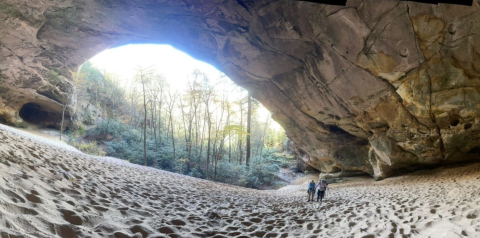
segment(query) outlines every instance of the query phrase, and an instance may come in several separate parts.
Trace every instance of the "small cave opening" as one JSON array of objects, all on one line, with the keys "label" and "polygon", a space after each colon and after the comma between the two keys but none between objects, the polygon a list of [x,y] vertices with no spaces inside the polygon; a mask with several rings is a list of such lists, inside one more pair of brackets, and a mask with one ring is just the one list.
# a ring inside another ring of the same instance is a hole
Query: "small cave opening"
[{"label": "small cave opening", "polygon": [[468,154],[480,154],[480,147],[478,146],[476,146],[472,148],[468,151]]},{"label": "small cave opening", "polygon": [[339,167],[335,166],[332,166],[329,172],[330,173],[338,173],[342,171]]},{"label": "small cave opening", "polygon": [[[41,105],[37,103],[30,102],[23,105],[19,112],[19,116],[26,122],[42,127],[53,129],[60,129],[62,118],[62,113],[61,108],[57,109],[57,110]],[[65,125],[69,125],[68,120],[69,116],[67,112],[65,112]]]},{"label": "small cave opening", "polygon": [[460,123],[460,121],[461,117],[459,115],[455,114],[454,114],[450,116],[449,119],[450,126],[455,127]]},{"label": "small cave opening", "polygon": [[0,117],[0,124],[7,124],[8,122],[6,118],[4,117]]}]

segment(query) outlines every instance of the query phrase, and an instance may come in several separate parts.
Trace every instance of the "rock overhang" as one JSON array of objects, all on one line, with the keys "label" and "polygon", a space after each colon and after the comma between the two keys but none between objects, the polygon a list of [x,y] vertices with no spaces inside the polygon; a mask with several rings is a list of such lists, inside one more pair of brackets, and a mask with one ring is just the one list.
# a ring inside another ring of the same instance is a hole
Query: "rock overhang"
[{"label": "rock overhang", "polygon": [[63,116],[63,107],[55,104],[42,102],[30,102],[25,104],[20,108],[18,112],[18,116],[24,121],[41,127],[54,128],[58,129],[61,127],[62,117],[66,118],[65,122],[65,126],[69,127],[71,123],[70,116],[68,110]]},{"label": "rock overhang", "polygon": [[[479,145],[480,81],[480,24],[479,1],[475,0],[471,7],[451,5],[433,5],[400,1],[347,1],[346,6],[333,6],[297,1],[213,1],[174,0],[157,2],[145,1],[18,1],[8,0],[1,3],[0,17],[4,20],[0,26],[0,84],[9,90],[0,94],[5,113],[14,119],[25,103],[43,101],[59,105],[66,92],[64,85],[68,84],[70,71],[74,70],[87,59],[104,49],[129,43],[167,43],[213,65],[224,72],[240,85],[246,88],[272,112],[274,117],[285,129],[288,135],[306,155],[301,158],[323,172],[356,171],[368,172],[377,178],[384,178],[407,169],[477,159]],[[10,94],[23,96],[23,100],[10,100]],[[69,112],[74,118],[76,109],[69,107]],[[58,76],[58,81],[49,80],[52,74]]]}]

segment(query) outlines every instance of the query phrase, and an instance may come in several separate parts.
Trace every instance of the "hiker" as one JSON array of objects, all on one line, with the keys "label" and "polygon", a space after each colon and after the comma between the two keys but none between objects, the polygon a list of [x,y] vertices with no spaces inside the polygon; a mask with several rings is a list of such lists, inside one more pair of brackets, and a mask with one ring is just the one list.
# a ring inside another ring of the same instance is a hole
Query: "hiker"
[{"label": "hiker", "polygon": [[315,193],[315,183],[313,179],[309,184],[308,191],[307,190],[308,196],[308,202],[313,202],[314,197]]},{"label": "hiker", "polygon": [[328,191],[328,185],[325,179],[321,179],[318,184],[315,188],[316,190],[318,187],[317,198],[317,203],[320,200],[321,203],[325,195],[327,189]]}]

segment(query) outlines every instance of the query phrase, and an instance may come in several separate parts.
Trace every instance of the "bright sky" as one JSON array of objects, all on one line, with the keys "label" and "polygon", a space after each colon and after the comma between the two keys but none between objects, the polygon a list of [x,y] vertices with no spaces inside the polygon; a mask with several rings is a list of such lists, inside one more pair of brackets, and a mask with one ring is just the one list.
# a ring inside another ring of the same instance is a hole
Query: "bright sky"
[{"label": "bright sky", "polygon": [[[151,67],[155,69],[157,73],[164,75],[170,86],[180,91],[184,90],[188,81],[188,77],[192,77],[193,70],[198,69],[206,74],[211,79],[217,79],[223,74],[212,66],[204,62],[196,60],[187,54],[168,45],[154,45],[146,44],[142,45],[127,45],[115,48],[105,50],[89,60],[98,68],[104,72],[116,74],[123,82],[134,78],[136,68],[141,67]],[[259,110],[259,116],[263,122],[267,116],[270,117],[270,113],[262,106]],[[279,129],[281,128],[275,121],[271,125]]]},{"label": "bright sky", "polygon": [[178,89],[183,88],[187,81],[193,70],[198,69],[207,74],[212,79],[217,78],[222,74],[216,68],[206,63],[194,59],[190,56],[168,45],[150,45],[127,45],[116,48],[108,49],[91,58],[90,61],[98,68],[117,75],[124,80],[134,78],[136,67],[153,67],[159,73],[165,76],[170,86]]}]

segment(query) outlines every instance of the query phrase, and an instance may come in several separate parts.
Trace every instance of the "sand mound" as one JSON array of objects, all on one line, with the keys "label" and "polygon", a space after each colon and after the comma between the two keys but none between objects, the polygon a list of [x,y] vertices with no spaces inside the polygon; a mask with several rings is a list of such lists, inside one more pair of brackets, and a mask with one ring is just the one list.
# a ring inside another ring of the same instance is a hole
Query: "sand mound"
[{"label": "sand mound", "polygon": [[306,202],[305,186],[291,186],[275,191],[260,191],[211,182],[131,164],[121,160],[88,156],[66,147],[60,147],[0,126],[0,237],[164,237],[465,237],[480,237],[480,164],[426,172],[380,181],[353,181],[332,185],[326,201],[322,204]]}]

